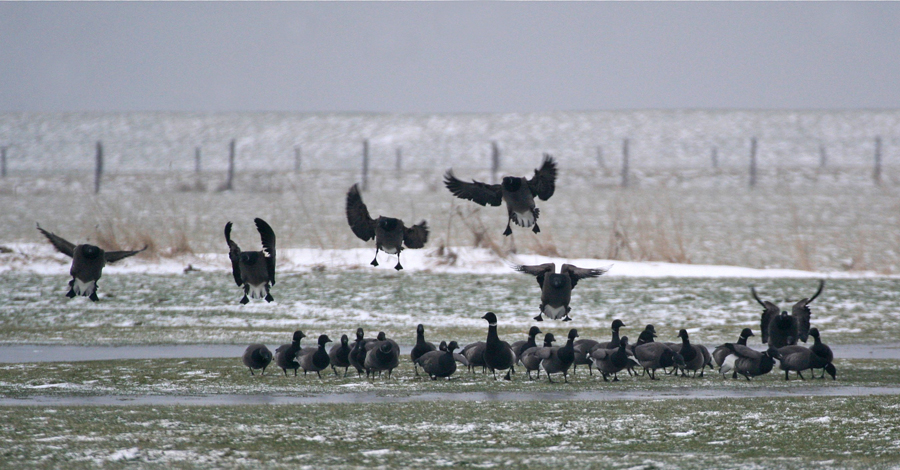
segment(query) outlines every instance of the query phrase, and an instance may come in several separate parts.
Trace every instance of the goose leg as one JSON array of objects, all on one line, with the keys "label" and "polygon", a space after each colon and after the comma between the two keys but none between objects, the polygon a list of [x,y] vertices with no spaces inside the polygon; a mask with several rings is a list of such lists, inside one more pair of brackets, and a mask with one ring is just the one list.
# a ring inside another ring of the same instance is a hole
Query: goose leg
[{"label": "goose leg", "polygon": [[535,221],[535,223],[532,230],[534,234],[535,233],[536,234],[540,232],[540,229],[537,223]]},{"label": "goose leg", "polygon": [[274,299],[272,295],[271,297],[270,290],[270,286],[268,283],[265,285],[266,291],[266,295],[264,299],[268,302],[270,302],[274,301]]},{"label": "goose leg", "polygon": [[97,291],[96,290],[97,286],[95,284],[95,290],[93,291],[89,297],[90,300],[94,302],[97,302],[99,299],[97,295]]},{"label": "goose leg", "polygon": [[802,379],[800,380],[805,380],[805,379],[802,374],[801,371],[797,371],[797,375]]},{"label": "goose leg", "polygon": [[400,262],[400,253],[398,250],[397,256],[398,258],[397,263],[394,268],[394,269],[398,271],[403,269],[403,268]]},{"label": "goose leg", "polygon": [[248,295],[249,291],[249,285],[245,284],[244,284],[244,294],[241,300],[240,299],[240,303],[245,305],[245,304],[249,303]]},{"label": "goose leg", "polygon": [[251,375],[255,375],[252,368],[248,367],[251,373]]},{"label": "goose leg", "polygon": [[510,217],[508,220],[508,223],[504,232],[503,233],[504,236],[508,236],[512,234],[512,232],[510,224],[512,219]]},{"label": "goose leg", "polygon": [[788,381],[789,381],[789,371],[787,370],[785,370],[785,380]]},{"label": "goose leg", "polygon": [[379,249],[380,248],[376,247],[376,251],[375,256],[370,264],[373,266],[377,267],[379,264],[377,261],[377,256]]},{"label": "goose leg", "polygon": [[71,298],[73,298],[77,295],[74,291],[74,285],[75,279],[73,278],[74,279],[70,280],[68,284],[70,288],[66,295],[66,297]]}]

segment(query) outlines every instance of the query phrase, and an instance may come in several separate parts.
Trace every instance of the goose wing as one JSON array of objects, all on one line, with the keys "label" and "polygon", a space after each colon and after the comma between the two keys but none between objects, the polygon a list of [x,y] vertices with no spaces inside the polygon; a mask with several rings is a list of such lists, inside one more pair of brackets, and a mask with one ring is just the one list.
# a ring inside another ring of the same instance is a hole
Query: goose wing
[{"label": "goose wing", "polygon": [[764,309],[761,319],[761,332],[762,336],[761,340],[763,344],[768,343],[769,331],[768,327],[770,323],[775,316],[779,315],[780,311],[779,307],[772,302],[760,300],[753,286],[751,286],[751,292],[753,297]]},{"label": "goose wing", "polygon": [[474,180],[470,183],[465,182],[456,178],[450,169],[444,176],[444,183],[453,195],[459,198],[473,201],[480,205],[484,206],[488,205],[495,206],[499,206],[502,202],[502,187],[498,184],[486,184]]},{"label": "goose wing", "polygon": [[45,236],[58,251],[70,257],[74,256],[75,245],[72,243],[58,236],[51,232],[46,231],[37,224],[37,229]]},{"label": "goose wing", "polygon": [[546,263],[539,265],[513,265],[512,268],[516,271],[536,276],[539,286],[543,287],[543,282],[546,274],[555,272],[555,263]]},{"label": "goose wing", "polygon": [[792,307],[792,316],[797,320],[799,340],[807,342],[810,325],[811,311],[808,305],[816,298],[817,298],[824,288],[824,280],[821,280],[817,291],[811,298],[806,298],[799,301]]},{"label": "goose wing", "polygon": [[229,247],[229,256],[232,266],[232,271],[235,282],[239,286],[243,285],[239,263],[239,259],[241,252],[239,247],[231,238],[232,223],[230,221],[226,223],[224,231],[226,241]]},{"label": "goose wing", "polygon": [[141,250],[123,251],[108,251],[104,252],[104,257],[106,262],[113,263],[120,260],[137,254],[147,249],[148,247],[146,244]]},{"label": "goose wing", "polygon": [[544,154],[544,159],[541,167],[535,170],[534,176],[527,182],[533,196],[538,196],[541,200],[548,200],[554,194],[555,188],[555,182],[557,174],[557,168],[554,159],[548,154]]},{"label": "goose wing", "polygon": [[593,277],[597,277],[607,272],[609,268],[591,269],[585,268],[581,268],[568,264],[563,264],[561,271],[562,274],[567,274],[571,280],[572,287],[575,287],[578,281],[585,278]]},{"label": "goose wing", "polygon": [[346,213],[348,222],[353,232],[356,236],[364,241],[372,240],[375,236],[376,221],[370,215],[361,197],[358,184],[354,184],[348,192],[346,200]]},{"label": "goose wing", "polygon": [[422,222],[411,227],[404,228],[404,237],[403,242],[406,247],[414,249],[423,247],[427,241],[429,233],[427,222],[423,220]]},{"label": "goose wing", "polygon": [[260,218],[255,218],[254,221],[261,237],[261,241],[266,257],[266,262],[269,280],[273,286],[275,283],[276,247],[276,237],[274,232],[270,225]]}]

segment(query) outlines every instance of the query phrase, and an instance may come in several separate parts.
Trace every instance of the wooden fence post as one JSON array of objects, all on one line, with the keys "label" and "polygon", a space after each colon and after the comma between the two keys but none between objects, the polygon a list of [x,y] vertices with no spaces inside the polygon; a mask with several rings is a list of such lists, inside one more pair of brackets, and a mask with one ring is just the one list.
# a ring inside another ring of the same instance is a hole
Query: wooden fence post
[{"label": "wooden fence post", "polygon": [[236,140],[232,139],[229,146],[229,162],[226,181],[224,186],[224,190],[233,190],[233,182],[235,166]]},{"label": "wooden fence post", "polygon": [[366,191],[368,187],[369,156],[369,142],[367,138],[363,142],[362,167],[362,190]]},{"label": "wooden fence post", "polygon": [[95,177],[95,194],[98,194],[100,191],[101,181],[103,170],[103,149],[101,141],[97,141],[96,146],[96,154]]},{"label": "wooden fence post", "polygon": [[492,184],[497,184],[497,175],[499,171],[500,167],[500,153],[498,145],[496,141],[492,141],[491,145],[492,147],[492,159],[491,168],[492,180]]},{"label": "wooden fence post", "polygon": [[757,180],[757,141],[754,136],[751,140],[750,156],[749,185],[752,188],[756,186]]},{"label": "wooden fence post", "polygon": [[629,186],[629,139],[623,139],[623,155],[621,177],[621,185],[624,189]]}]

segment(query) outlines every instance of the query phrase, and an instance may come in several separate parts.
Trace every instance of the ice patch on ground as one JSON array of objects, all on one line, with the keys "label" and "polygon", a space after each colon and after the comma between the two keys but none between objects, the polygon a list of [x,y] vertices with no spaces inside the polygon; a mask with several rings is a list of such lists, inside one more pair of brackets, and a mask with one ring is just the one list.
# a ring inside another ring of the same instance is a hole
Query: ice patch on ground
[{"label": "ice patch on ground", "polygon": [[[611,268],[604,276],[623,277],[756,278],[900,278],[898,275],[884,275],[869,271],[842,271],[820,272],[789,269],[761,269],[733,266],[682,264],[658,262],[638,262],[583,258],[575,259],[534,255],[510,255],[505,258],[486,248],[456,247],[440,249],[406,250],[402,254],[404,270],[408,272],[423,271],[437,273],[472,274],[511,274],[511,264],[535,265],[552,262],[559,265],[567,263],[586,268]],[[390,262],[378,268],[371,268],[372,248],[338,249],[296,249],[280,249],[278,253],[278,272],[285,274],[323,270],[338,271],[373,269],[391,273]],[[129,258],[103,269],[105,273],[183,274],[188,266],[199,271],[227,272],[231,269],[227,253],[208,253],[150,260],[138,258]],[[71,261],[68,257],[57,252],[48,244],[6,244],[13,252],[0,255],[0,273],[10,271],[24,271],[44,275],[67,275]]]}]

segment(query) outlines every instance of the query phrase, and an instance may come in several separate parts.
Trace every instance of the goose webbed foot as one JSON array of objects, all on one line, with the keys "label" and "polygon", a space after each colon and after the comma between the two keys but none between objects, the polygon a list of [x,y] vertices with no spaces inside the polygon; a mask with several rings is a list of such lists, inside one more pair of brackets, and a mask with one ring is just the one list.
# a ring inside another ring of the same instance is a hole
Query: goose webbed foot
[{"label": "goose webbed foot", "polygon": [[267,294],[264,299],[268,302],[270,302],[274,301],[274,299],[272,295],[267,293]]},{"label": "goose webbed foot", "polygon": [[512,234],[512,231],[509,222],[508,222],[507,226],[504,232],[503,233],[504,236],[508,236]]},{"label": "goose webbed foot", "polygon": [[540,314],[532,319],[534,319],[536,321],[543,321],[542,314]]},{"label": "goose webbed foot", "polygon": [[398,258],[398,261],[394,268],[394,269],[398,271],[403,269],[403,268]]},{"label": "goose webbed foot", "polygon": [[75,294],[74,289],[70,288],[66,295],[66,297],[70,298],[74,298],[76,296],[76,292]]},{"label": "goose webbed foot", "polygon": [[249,300],[247,295],[244,295],[240,301],[241,304],[245,305],[245,304],[249,303]]},{"label": "goose webbed foot", "polygon": [[255,375],[252,368],[249,368],[250,371],[252,376]]},{"label": "goose webbed foot", "polygon": [[535,223],[532,230],[534,234],[540,233],[541,230],[540,229],[537,223]]},{"label": "goose webbed foot", "polygon": [[563,319],[564,322],[571,321],[571,319],[567,314]]},{"label": "goose webbed foot", "polygon": [[372,260],[371,265],[376,267],[380,264],[377,262],[377,258],[376,258]]},{"label": "goose webbed foot", "polygon": [[94,302],[97,302],[99,299],[95,289],[94,293],[93,291],[89,297],[90,300]]}]

